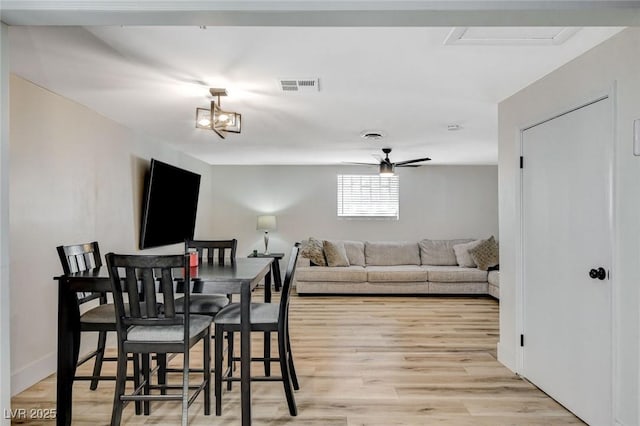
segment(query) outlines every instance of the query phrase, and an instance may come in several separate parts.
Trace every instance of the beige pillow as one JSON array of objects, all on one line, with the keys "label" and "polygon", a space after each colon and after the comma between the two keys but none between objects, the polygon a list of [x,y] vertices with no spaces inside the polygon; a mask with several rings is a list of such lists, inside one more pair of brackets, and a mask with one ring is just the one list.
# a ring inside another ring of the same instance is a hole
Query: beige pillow
[{"label": "beige pillow", "polygon": [[458,264],[455,253],[453,249],[454,245],[466,243],[474,241],[470,239],[437,240],[436,240],[423,239],[419,243],[420,248],[421,264],[424,265],[434,265],[453,266]]},{"label": "beige pillow", "polygon": [[335,241],[323,240],[323,248],[325,256],[327,261],[327,265],[331,267],[345,267],[350,266],[346,251],[344,241]]},{"label": "beige pillow", "polygon": [[468,243],[458,244],[453,246],[458,265],[462,267],[477,267],[471,256],[469,251],[478,245],[484,240],[476,240]]},{"label": "beige pillow", "polygon": [[344,245],[349,263],[349,265],[365,266],[364,242],[360,241],[350,241],[346,240],[348,241],[344,241]]},{"label": "beige pillow", "polygon": [[486,271],[489,267],[493,267],[499,264],[499,250],[498,245],[493,236],[488,239],[483,241],[475,247],[469,250],[469,253],[472,259],[480,270]]},{"label": "beige pillow", "polygon": [[306,242],[300,252],[300,255],[304,257],[309,259],[312,265],[321,266],[327,266],[327,264],[324,253],[323,248],[323,242],[312,237],[310,237]]}]

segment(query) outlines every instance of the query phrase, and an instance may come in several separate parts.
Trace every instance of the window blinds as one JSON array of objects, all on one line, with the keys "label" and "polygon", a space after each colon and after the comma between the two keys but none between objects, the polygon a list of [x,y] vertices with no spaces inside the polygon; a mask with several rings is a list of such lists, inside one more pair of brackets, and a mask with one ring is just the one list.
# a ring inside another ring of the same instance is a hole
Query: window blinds
[{"label": "window blinds", "polygon": [[399,176],[383,177],[377,175],[337,175],[337,211],[338,217],[367,218],[399,218]]}]

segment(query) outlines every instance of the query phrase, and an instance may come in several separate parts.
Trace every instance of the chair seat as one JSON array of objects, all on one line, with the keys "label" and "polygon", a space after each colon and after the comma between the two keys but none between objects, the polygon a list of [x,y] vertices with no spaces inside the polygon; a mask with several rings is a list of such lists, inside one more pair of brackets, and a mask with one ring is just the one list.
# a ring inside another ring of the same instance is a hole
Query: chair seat
[{"label": "chair seat", "polygon": [[[225,295],[209,294],[192,294],[190,297],[190,312],[193,314],[213,315],[229,304],[229,300]],[[176,306],[176,312],[180,313],[184,313],[184,295],[175,300]]]},{"label": "chair seat", "polygon": [[[179,342],[183,340],[184,334],[184,325],[167,325],[165,326],[134,326],[130,327],[127,333],[127,342]],[[193,338],[201,333],[211,325],[212,321],[212,317],[204,315],[190,315],[189,326],[189,339]]]},{"label": "chair seat", "polygon": [[[278,324],[279,305],[275,303],[252,303],[250,318],[252,324]],[[240,325],[240,303],[232,303],[223,308],[215,317],[214,322],[217,324],[229,324]]]},{"label": "chair seat", "polygon": [[[115,306],[111,302],[106,304],[102,304],[95,307],[82,314],[80,319],[81,323],[102,324],[115,324],[116,320],[115,311]],[[146,304],[141,301],[140,306],[141,312],[146,313]],[[125,303],[125,309],[128,315],[130,311],[129,303]]]}]

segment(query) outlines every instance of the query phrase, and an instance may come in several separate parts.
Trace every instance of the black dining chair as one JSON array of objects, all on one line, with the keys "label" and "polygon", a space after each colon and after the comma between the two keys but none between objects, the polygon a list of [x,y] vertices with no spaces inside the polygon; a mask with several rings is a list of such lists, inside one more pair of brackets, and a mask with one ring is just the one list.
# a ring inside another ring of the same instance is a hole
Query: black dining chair
[{"label": "black dining chair", "polygon": [[[212,316],[190,314],[190,272],[188,255],[120,255],[109,253],[106,257],[116,311],[118,346],[117,376],[111,422],[111,426],[120,425],[124,406],[129,401],[143,401],[145,415],[150,413],[150,400],[166,401],[175,400],[182,403],[182,426],[188,425],[188,408],[200,393],[204,393],[204,415],[210,415],[210,330]],[[152,385],[150,381],[150,354],[181,354],[182,383],[178,385],[161,384]],[[125,386],[128,354],[141,357],[144,380],[131,394],[125,394]],[[190,385],[190,349],[202,340],[203,345],[203,380],[197,385]],[[178,312],[174,291],[174,276],[180,273],[185,285],[181,313]],[[130,309],[125,309],[124,294],[128,297]],[[180,389],[179,393],[165,393],[172,389]],[[152,394],[157,389],[165,391],[161,394]],[[140,302],[145,304],[146,310],[140,309]]]},{"label": "black dining chair", "polygon": [[[91,380],[90,389],[95,391],[100,380],[115,380],[115,376],[101,376],[103,361],[116,361],[117,357],[104,357],[107,333],[116,331],[115,306],[111,303],[107,303],[106,293],[79,293],[77,299],[78,307],[93,301],[100,303],[86,311],[80,316],[80,332],[98,332],[98,339],[96,349],[79,360],[77,366],[81,365],[95,357],[93,372],[91,376],[84,376],[76,375],[73,380]],[[64,274],[76,273],[102,267],[102,262],[98,242],[94,241],[89,243],[63,246],[58,246],[57,250]]]},{"label": "black dining chair", "polygon": [[[280,362],[281,376],[252,377],[251,380],[258,381],[279,381],[283,384],[290,414],[296,417],[297,411],[293,391],[299,389],[298,379],[295,370],[289,335],[289,306],[292,282],[294,278],[300,243],[296,243],[291,252],[279,303],[251,303],[251,332],[277,332],[278,340],[278,358],[252,358],[252,361],[267,362]],[[216,403],[216,415],[221,415],[222,382],[240,381],[240,378],[233,377],[233,368],[228,368],[224,375],[222,371],[223,353],[222,339],[216,339],[214,351],[214,383]],[[235,332],[241,332],[240,303],[232,303],[220,310],[214,320],[214,335],[221,336],[225,332],[231,335]],[[230,354],[233,354],[233,339],[229,339]],[[234,361],[240,358],[233,358]]]}]

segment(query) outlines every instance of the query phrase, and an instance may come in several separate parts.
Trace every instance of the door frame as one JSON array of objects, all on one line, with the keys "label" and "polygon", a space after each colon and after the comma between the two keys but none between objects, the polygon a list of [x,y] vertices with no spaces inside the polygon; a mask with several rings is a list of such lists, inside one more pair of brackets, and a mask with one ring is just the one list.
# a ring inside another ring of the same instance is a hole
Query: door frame
[{"label": "door frame", "polygon": [[[523,155],[524,131],[594,103],[608,98],[611,102],[611,138],[606,159],[608,172],[608,185],[610,193],[608,210],[610,243],[611,250],[609,254],[610,262],[609,268],[610,272],[611,300],[611,355],[612,365],[610,366],[611,424],[615,424],[615,413],[619,412],[617,404],[617,396],[619,369],[617,360],[620,337],[618,333],[619,289],[615,268],[617,260],[617,250],[615,245],[617,229],[616,212],[616,188],[615,177],[617,126],[617,90],[616,83],[614,80],[607,89],[594,92],[573,102],[565,104],[566,106],[550,113],[546,113],[538,119],[518,128],[517,135],[519,142],[515,161],[519,162],[519,158]],[[524,169],[520,169],[516,176],[517,203],[516,207],[517,227],[515,246],[515,330],[516,334],[514,338],[516,358],[516,373],[524,378],[524,349],[520,345],[520,334],[524,334],[524,216],[523,204],[524,200],[523,175]],[[526,157],[523,165],[526,167]]]}]

